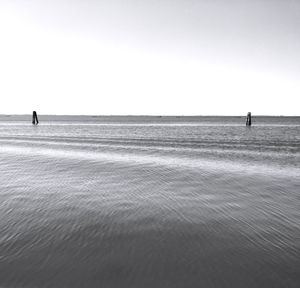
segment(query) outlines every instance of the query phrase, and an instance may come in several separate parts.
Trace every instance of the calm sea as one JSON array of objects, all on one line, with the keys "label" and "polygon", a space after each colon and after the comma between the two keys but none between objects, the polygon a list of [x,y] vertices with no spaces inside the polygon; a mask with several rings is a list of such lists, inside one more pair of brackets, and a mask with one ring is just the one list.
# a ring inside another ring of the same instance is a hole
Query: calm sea
[{"label": "calm sea", "polygon": [[300,117],[255,117],[252,128],[245,127],[245,117],[133,117],[41,116],[39,126],[31,126],[31,116],[0,116],[0,288],[23,287],[128,287],[132,288],[155,287],[173,288],[180,287],[300,287]]}]

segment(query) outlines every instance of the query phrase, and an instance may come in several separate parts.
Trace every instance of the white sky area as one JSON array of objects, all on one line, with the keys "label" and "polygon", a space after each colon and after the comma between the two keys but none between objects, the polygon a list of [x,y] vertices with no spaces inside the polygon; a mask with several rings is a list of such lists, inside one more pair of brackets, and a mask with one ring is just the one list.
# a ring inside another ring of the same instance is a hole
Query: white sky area
[{"label": "white sky area", "polygon": [[40,114],[147,115],[245,115],[249,110],[255,115],[299,115],[300,97],[300,1],[295,0],[118,0],[0,0],[0,114],[28,114],[35,110]]}]

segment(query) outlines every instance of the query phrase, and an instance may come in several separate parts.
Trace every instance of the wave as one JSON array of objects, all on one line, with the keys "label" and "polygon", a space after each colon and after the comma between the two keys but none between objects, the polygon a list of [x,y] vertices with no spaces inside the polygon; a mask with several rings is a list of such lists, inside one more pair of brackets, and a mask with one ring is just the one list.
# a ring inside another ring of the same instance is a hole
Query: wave
[{"label": "wave", "polygon": [[[132,165],[136,164],[149,165],[160,165],[183,169],[187,168],[198,169],[209,172],[221,171],[227,173],[250,174],[273,175],[285,177],[296,177],[300,176],[300,169],[297,167],[278,165],[281,163],[274,164],[274,154],[272,158],[273,162],[269,163],[265,161],[252,161],[249,157],[249,150],[245,153],[248,158],[242,157],[233,157],[232,151],[225,153],[223,149],[216,150],[206,149],[201,149],[199,154],[191,153],[196,149],[181,148],[181,149],[169,147],[150,149],[146,146],[126,145],[114,145],[110,142],[105,144],[95,143],[83,144],[79,142],[74,143],[59,141],[25,140],[15,139],[10,141],[1,139],[0,153],[5,154],[31,155],[55,158],[62,158],[80,160],[114,162],[124,163]],[[277,153],[278,159],[283,160],[281,155]],[[242,151],[235,151],[235,153],[241,155]],[[190,153],[182,153],[183,150]],[[215,157],[210,157],[210,153]],[[296,159],[300,157],[298,153]],[[223,157],[225,155],[232,157]]]}]

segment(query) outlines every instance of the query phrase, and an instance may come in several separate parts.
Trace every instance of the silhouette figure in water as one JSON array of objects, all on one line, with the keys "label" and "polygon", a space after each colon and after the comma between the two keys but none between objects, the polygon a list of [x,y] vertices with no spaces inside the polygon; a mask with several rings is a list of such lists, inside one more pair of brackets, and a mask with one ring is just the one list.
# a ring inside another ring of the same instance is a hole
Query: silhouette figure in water
[{"label": "silhouette figure in water", "polygon": [[36,111],[33,111],[32,119],[32,123],[33,125],[37,125],[39,123]]},{"label": "silhouette figure in water", "polygon": [[251,112],[248,112],[246,122],[246,126],[251,126],[252,122],[251,116]]}]

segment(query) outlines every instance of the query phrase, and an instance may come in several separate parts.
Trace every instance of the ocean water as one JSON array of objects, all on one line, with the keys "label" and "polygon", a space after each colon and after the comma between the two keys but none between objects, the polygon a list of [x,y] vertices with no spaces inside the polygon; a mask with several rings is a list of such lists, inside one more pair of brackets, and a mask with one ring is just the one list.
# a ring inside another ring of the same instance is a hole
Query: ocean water
[{"label": "ocean water", "polygon": [[245,117],[133,117],[41,116],[39,126],[31,125],[30,116],[0,116],[0,287],[139,287],[300,287],[300,117],[255,117],[252,128],[245,127]]}]

